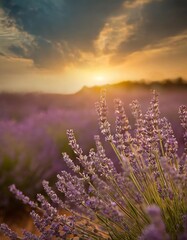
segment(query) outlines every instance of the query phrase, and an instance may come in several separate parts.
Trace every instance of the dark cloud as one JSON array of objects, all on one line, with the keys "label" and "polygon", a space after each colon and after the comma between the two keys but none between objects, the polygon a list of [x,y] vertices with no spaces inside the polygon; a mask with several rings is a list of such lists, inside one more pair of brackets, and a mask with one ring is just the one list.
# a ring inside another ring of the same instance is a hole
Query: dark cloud
[{"label": "dark cloud", "polygon": [[138,3],[138,0],[47,0],[34,0],[30,1],[16,0],[0,0],[1,7],[6,14],[7,18],[7,26],[15,24],[17,28],[31,36],[31,39],[22,39],[19,46],[14,44],[8,49],[17,56],[32,59],[37,67],[53,67],[60,63],[65,66],[67,63],[76,64],[82,61],[80,51],[87,52],[94,52],[94,42],[103,28],[108,18],[122,14],[126,16],[125,20],[128,27],[133,25],[132,31],[120,45],[116,52],[116,58],[120,56],[124,57],[130,54],[148,47],[152,47],[158,44],[163,40],[169,37],[178,35],[187,29],[187,0],[150,0],[150,2],[143,4],[134,4],[135,8],[127,8],[125,9],[121,6],[125,3]]},{"label": "dark cloud", "polygon": [[32,52],[27,49],[25,54],[25,49],[29,46],[11,46],[10,50],[16,54],[29,57],[32,57],[36,64],[41,65],[45,65],[49,62],[50,64],[54,60],[56,55],[56,61],[61,60],[65,58],[70,59],[74,58],[75,52],[72,52],[72,57],[69,51],[77,49],[85,51],[89,51],[93,50],[93,40],[95,40],[105,23],[107,18],[116,14],[123,4],[124,0],[34,0],[30,1],[16,0],[1,0],[1,6],[8,17],[9,24],[13,21],[16,26],[22,31],[26,32],[34,37],[34,46],[32,46]]},{"label": "dark cloud", "polygon": [[11,45],[9,48],[9,50],[17,56],[20,57],[26,57],[26,54],[24,48],[20,46],[15,45]]},{"label": "dark cloud", "polygon": [[135,9],[129,12],[128,16],[127,25],[133,25],[135,28],[130,37],[123,42],[119,47],[118,52],[124,56],[143,49],[146,47],[153,47],[153,45],[158,43],[164,39],[168,37],[174,36],[179,34],[187,29],[187,0],[156,0],[154,1],[150,1],[150,3],[144,5],[139,9]]},{"label": "dark cloud", "polygon": [[19,46],[17,45],[12,45],[8,48],[13,54],[19,57],[27,58],[28,59],[32,59],[35,65],[36,66],[40,68],[53,68],[57,67],[57,68],[65,66],[66,64],[71,62],[71,64],[76,63],[77,63],[80,56],[79,57],[79,52],[75,49],[71,49],[68,45],[52,42],[48,40],[38,37],[37,38],[33,40],[30,44],[26,44],[26,43]]}]

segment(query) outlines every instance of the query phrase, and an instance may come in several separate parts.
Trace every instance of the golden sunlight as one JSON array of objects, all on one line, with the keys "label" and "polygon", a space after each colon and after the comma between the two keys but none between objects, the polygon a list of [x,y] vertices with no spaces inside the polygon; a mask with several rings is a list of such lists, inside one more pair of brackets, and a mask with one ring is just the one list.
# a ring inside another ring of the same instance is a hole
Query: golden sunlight
[{"label": "golden sunlight", "polygon": [[94,75],[95,84],[99,84],[100,85],[108,83],[107,82],[107,77],[103,75],[96,75],[95,77]]}]

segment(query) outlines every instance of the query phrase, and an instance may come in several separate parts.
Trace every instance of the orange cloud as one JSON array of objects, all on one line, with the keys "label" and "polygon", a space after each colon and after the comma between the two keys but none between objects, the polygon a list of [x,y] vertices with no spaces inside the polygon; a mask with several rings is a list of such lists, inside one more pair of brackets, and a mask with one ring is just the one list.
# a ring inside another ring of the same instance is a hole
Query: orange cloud
[{"label": "orange cloud", "polygon": [[126,14],[114,17],[113,17],[107,20],[104,27],[101,31],[96,41],[95,42],[95,47],[99,52],[104,53],[109,53],[115,51],[118,47],[130,34],[133,27],[134,26],[127,25],[126,22]]}]

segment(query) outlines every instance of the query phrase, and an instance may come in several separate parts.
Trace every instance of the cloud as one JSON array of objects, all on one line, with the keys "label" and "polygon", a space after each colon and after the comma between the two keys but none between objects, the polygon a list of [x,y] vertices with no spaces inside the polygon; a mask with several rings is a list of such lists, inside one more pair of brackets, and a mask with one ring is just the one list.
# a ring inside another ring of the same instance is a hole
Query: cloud
[{"label": "cloud", "polygon": [[107,54],[108,52],[108,54],[115,51],[124,39],[128,38],[128,35],[131,30],[131,28],[130,26],[126,24],[126,15],[124,14],[122,14],[111,18],[107,20],[104,27],[99,34],[99,35],[96,41],[95,40],[95,45],[96,49],[102,53]]},{"label": "cloud", "polygon": [[21,44],[17,46],[13,45],[8,49],[19,56],[31,58],[37,66],[47,67],[56,62],[60,61],[64,64],[69,61],[73,62],[78,55],[78,51],[86,51],[84,52],[94,51],[94,41],[97,37],[102,29],[106,21],[106,19],[116,14],[121,8],[124,2],[124,0],[69,0],[34,0],[30,1],[14,0],[1,0],[1,6],[4,12],[6,13],[9,25],[14,24],[19,30],[28,34],[34,38],[31,44]]},{"label": "cloud", "polygon": [[30,1],[16,0],[1,0],[1,7],[6,15],[9,27],[13,25],[23,34],[19,34],[20,42],[12,42],[9,47],[9,52],[14,55],[21,58],[31,59],[37,67],[44,68],[53,68],[58,67],[63,68],[70,65],[87,64],[98,59],[105,59],[108,63],[111,59],[118,62],[136,52],[157,47],[163,42],[167,45],[166,39],[182,34],[187,28],[187,0],[34,0]]},{"label": "cloud", "polygon": [[130,54],[141,50],[147,48],[152,48],[156,44],[157,44],[164,39],[170,37],[175,36],[181,33],[187,29],[187,0],[153,0],[151,1],[145,1],[145,3],[139,7],[135,4],[134,8],[132,7],[129,11],[127,15],[127,25],[131,25],[134,26],[133,30],[127,39],[124,40],[120,45],[118,49],[118,54],[124,57]]},{"label": "cloud", "polygon": [[15,54],[16,56],[21,57],[25,57],[26,55],[24,50],[25,49],[17,45],[11,45],[9,48],[9,50]]},{"label": "cloud", "polygon": [[71,48],[66,44],[54,42],[38,37],[37,36],[30,44],[12,45],[8,48],[15,56],[24,58],[28,59],[32,59],[35,65],[36,66],[40,68],[62,68],[68,64],[69,63],[73,64],[74,62],[78,62],[79,57],[79,53],[80,52],[75,49]]}]

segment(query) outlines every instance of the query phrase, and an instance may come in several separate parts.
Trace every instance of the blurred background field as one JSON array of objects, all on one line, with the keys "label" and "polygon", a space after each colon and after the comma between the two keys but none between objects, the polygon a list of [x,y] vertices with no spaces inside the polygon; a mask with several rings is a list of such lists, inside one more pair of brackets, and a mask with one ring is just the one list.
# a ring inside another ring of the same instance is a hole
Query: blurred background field
[{"label": "blurred background field", "polygon": [[[8,186],[14,183],[27,195],[34,199],[36,194],[42,191],[41,183],[43,179],[49,179],[52,185],[57,173],[66,167],[61,155],[62,152],[68,152],[73,158],[73,154],[68,146],[66,135],[66,129],[74,128],[77,139],[86,154],[90,148],[94,147],[93,135],[99,133],[97,118],[94,104],[99,98],[101,87],[86,88],[86,87],[74,94],[68,95],[55,94],[29,93],[25,94],[5,93],[0,93],[0,221],[5,221],[16,226],[20,225],[25,225],[25,216],[28,216],[28,210],[9,193]],[[126,112],[131,124],[133,124],[133,120],[129,105],[133,100],[137,99],[141,103],[143,111],[145,111],[151,98],[151,89],[156,89],[159,94],[161,115],[167,117],[171,123],[179,143],[179,152],[183,149],[182,131],[178,117],[178,109],[180,105],[187,103],[187,83],[179,81],[173,82],[167,81],[164,85],[156,82],[149,85],[142,83],[129,83],[125,82],[114,85],[106,85],[109,110],[109,117],[112,124],[115,125],[113,99],[120,98],[124,103]],[[115,160],[113,153],[106,144],[108,155]],[[14,219],[19,216],[20,222],[15,223]],[[26,225],[31,228],[29,220]]]}]

